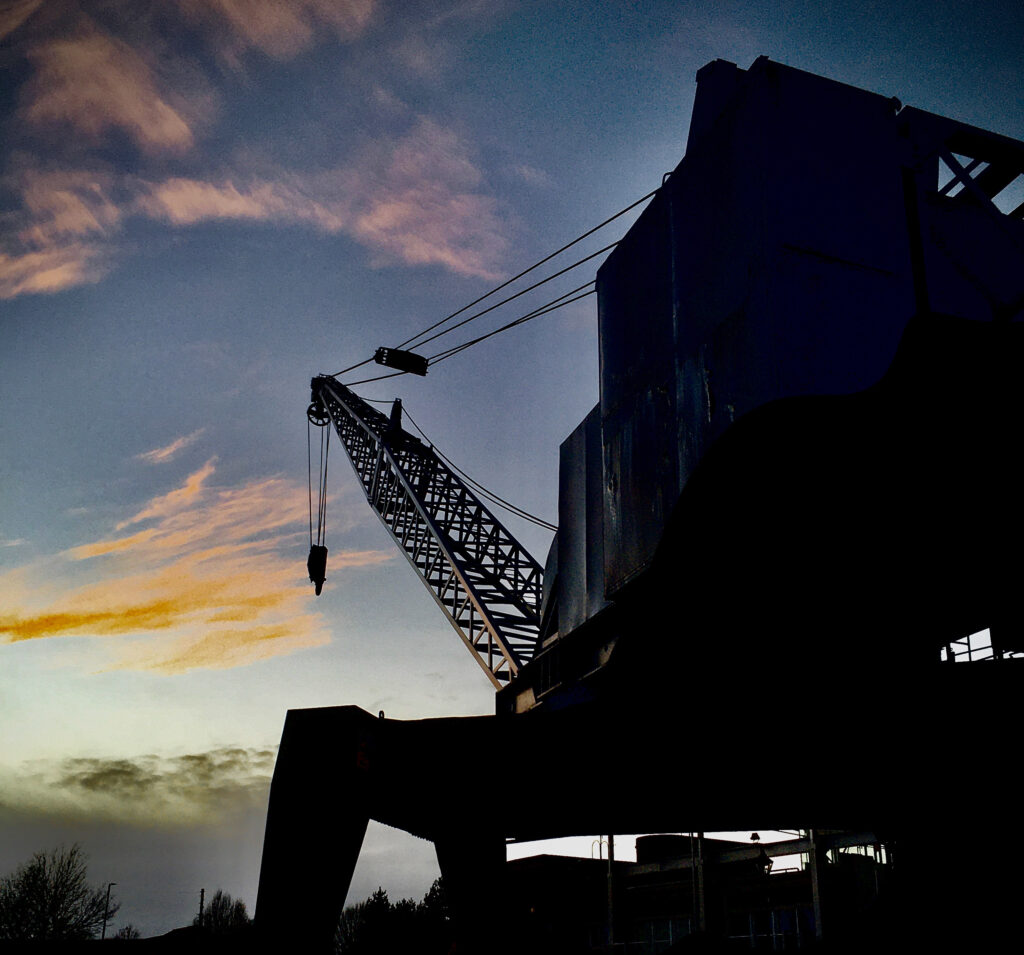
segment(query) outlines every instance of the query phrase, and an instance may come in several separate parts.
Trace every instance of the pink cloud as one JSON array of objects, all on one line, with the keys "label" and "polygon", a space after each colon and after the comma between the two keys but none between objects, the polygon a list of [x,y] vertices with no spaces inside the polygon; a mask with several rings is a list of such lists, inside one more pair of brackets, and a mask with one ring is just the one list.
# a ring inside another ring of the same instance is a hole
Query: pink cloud
[{"label": "pink cloud", "polygon": [[100,249],[81,243],[73,243],[62,247],[8,255],[0,250],[0,299],[9,299],[20,295],[34,293],[53,293],[77,286],[97,282],[108,270]]},{"label": "pink cloud", "polygon": [[344,232],[379,254],[381,262],[398,261],[416,265],[440,265],[460,274],[495,278],[508,245],[507,232],[497,201],[478,191],[483,178],[464,140],[432,119],[420,117],[404,136],[371,144],[349,165],[317,173],[283,174],[277,180],[255,179],[245,183],[236,178],[213,182],[178,178],[147,184],[134,205],[139,212],[181,226],[217,219],[303,224],[328,233]]},{"label": "pink cloud", "polygon": [[340,210],[330,208],[326,201],[310,195],[284,181],[255,180],[239,187],[232,179],[217,183],[177,177],[158,183],[149,184],[136,201],[135,209],[147,215],[182,227],[208,220],[223,219],[311,224],[322,231],[335,232],[343,228],[344,221]]},{"label": "pink cloud", "polygon": [[4,38],[19,28],[42,4],[42,0],[14,0],[0,8],[0,39]]},{"label": "pink cloud", "polygon": [[193,146],[193,133],[183,116],[162,97],[153,73],[139,54],[125,43],[90,26],[84,27],[77,36],[40,43],[28,53],[37,70],[27,87],[23,116],[34,124],[68,124],[80,132],[97,139],[110,129],[122,129],[146,152],[180,152]]},{"label": "pink cloud", "polygon": [[122,210],[111,197],[112,184],[111,177],[106,174],[81,170],[40,171],[29,166],[13,177],[25,208],[31,217],[31,224],[20,232],[20,237],[24,242],[42,246],[72,237],[109,234],[117,229],[122,218]]},{"label": "pink cloud", "polygon": [[237,66],[240,55],[251,48],[281,60],[290,59],[313,44],[319,32],[327,29],[342,41],[350,41],[361,34],[373,15],[377,0],[179,0],[181,8],[191,18],[204,22],[218,30],[221,56]]}]

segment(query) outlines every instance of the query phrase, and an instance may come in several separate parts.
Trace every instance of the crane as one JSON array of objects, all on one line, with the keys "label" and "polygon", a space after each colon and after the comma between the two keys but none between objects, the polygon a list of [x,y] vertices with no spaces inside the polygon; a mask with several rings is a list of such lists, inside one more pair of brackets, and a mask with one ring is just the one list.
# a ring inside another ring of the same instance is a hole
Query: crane
[{"label": "crane", "polygon": [[[974,950],[1009,934],[1022,879],[1005,876],[1005,822],[1018,806],[1014,750],[1019,733],[1020,565],[1013,547],[1024,531],[1018,434],[1024,410],[1019,368],[1024,364],[1024,206],[1009,185],[1024,175],[1024,143],[761,58],[747,70],[717,59],[700,70],[685,157],[596,275],[601,399],[559,449],[559,524],[541,599],[541,570],[428,446],[402,431],[400,402],[381,415],[332,377],[313,378],[310,421],[337,430],[373,507],[497,688],[495,715],[415,720],[382,719],[351,705],[289,711],[272,783],[256,922],[269,947],[328,952],[369,818],[434,841],[460,929],[459,952],[511,951],[515,916],[506,906],[504,841],[571,835],[790,824],[872,826],[879,842],[897,844],[913,925],[934,948]],[[842,906],[831,907],[816,848],[810,856],[815,935],[834,933]],[[993,662],[983,667],[959,667],[950,644],[991,626]],[[950,877],[948,840],[937,839],[952,806],[972,824],[957,842],[959,879]],[[420,375],[426,366],[387,352],[377,362]],[[730,925],[699,903],[709,933],[725,935]],[[318,542],[309,570],[322,583],[326,552]]]},{"label": "crane", "polygon": [[[540,635],[543,568],[429,445],[403,430],[401,400],[395,399],[390,417],[377,410],[330,375],[313,377],[307,419],[317,427],[333,426],[358,477],[368,501],[468,649],[496,688],[508,683],[535,654]],[[319,593],[325,575],[326,547],[313,544],[308,568]]]}]

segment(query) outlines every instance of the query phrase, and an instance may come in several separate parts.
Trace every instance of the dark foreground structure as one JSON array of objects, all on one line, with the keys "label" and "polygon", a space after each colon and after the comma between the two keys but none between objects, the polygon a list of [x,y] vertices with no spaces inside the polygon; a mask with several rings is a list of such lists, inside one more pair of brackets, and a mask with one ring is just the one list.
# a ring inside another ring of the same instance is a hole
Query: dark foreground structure
[{"label": "dark foreground structure", "polygon": [[[370,817],[433,841],[460,922],[460,954],[513,949],[504,841],[578,834],[811,826],[808,854],[822,853],[829,831],[868,831],[887,854],[886,918],[861,923],[875,933],[861,949],[985,950],[1014,925],[1022,878],[1000,865],[1016,805],[1012,753],[1024,669],[1020,603],[1021,467],[1016,445],[1024,403],[1024,205],[1006,201],[1024,167],[1024,144],[760,58],[746,71],[719,60],[701,69],[685,157],[598,273],[601,401],[561,447],[558,532],[541,576],[415,438],[331,378],[313,379],[315,417],[337,429],[373,505],[499,691],[493,717],[399,722],[347,707],[289,712],[272,787],[256,917],[263,940],[310,953],[327,949]],[[814,916],[799,943],[839,946],[853,937],[819,879]],[[956,665],[955,643],[989,628],[993,647],[984,665]],[[695,927],[722,939],[728,930],[707,921]]]}]

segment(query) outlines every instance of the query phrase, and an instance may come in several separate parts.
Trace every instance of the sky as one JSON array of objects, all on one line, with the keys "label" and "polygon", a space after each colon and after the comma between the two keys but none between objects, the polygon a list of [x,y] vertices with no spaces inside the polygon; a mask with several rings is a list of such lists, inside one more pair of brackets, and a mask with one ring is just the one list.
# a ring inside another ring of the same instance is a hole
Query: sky
[{"label": "sky", "polygon": [[[342,456],[331,459],[327,586],[317,599],[305,573],[308,533],[305,411],[312,374],[332,373],[410,337],[655,188],[683,155],[697,69],[716,57],[747,67],[759,54],[1018,138],[1024,138],[1024,7],[1012,2],[787,2],[651,0],[0,0],[0,875],[40,850],[80,842],[96,883],[116,882],[124,921],[152,935],[190,922],[202,887],[255,902],[268,784],[286,710],[349,703],[399,719],[493,712],[492,688],[375,518]],[[596,305],[591,297],[441,362],[424,378],[389,379],[356,388],[370,400],[399,398],[436,446],[487,487],[551,522],[556,519],[558,446],[597,401]],[[422,895],[438,872],[430,844],[372,825],[350,894],[357,901],[382,884],[394,897]],[[439,350],[499,325],[593,277],[601,257],[436,344]],[[556,262],[567,264],[620,238],[631,213]],[[507,517],[508,526],[541,562],[551,534]]]}]

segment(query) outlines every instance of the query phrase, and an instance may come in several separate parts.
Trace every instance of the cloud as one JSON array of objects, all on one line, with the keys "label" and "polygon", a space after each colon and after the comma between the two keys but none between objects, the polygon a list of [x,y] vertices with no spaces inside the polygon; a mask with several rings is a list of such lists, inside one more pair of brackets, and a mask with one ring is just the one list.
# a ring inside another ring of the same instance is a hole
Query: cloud
[{"label": "cloud", "polygon": [[109,264],[102,250],[86,243],[71,243],[60,247],[9,255],[0,250],[0,299],[10,299],[20,295],[34,293],[52,293],[99,281],[109,270]]},{"label": "cloud", "polygon": [[351,41],[361,34],[371,20],[377,0],[178,0],[185,15],[212,28],[222,58],[237,66],[241,55],[250,50],[257,50],[279,60],[290,59],[312,46],[320,32],[327,29],[343,42]]},{"label": "cloud", "polygon": [[39,170],[27,156],[18,156],[12,163],[13,168],[0,183],[21,199],[21,211],[5,216],[11,223],[3,232],[4,243],[0,248],[0,300],[31,293],[52,293],[101,280],[111,268],[111,238],[120,230],[124,212],[114,196],[114,183],[107,173],[85,170]]},{"label": "cloud", "polygon": [[72,817],[150,825],[154,823],[215,822],[265,802],[276,755],[274,747],[254,748],[226,746],[199,753],[174,756],[145,755],[121,758],[92,757],[32,762],[5,780],[6,797],[0,801],[2,808],[41,811]]},{"label": "cloud", "polygon": [[483,178],[463,140],[454,131],[427,117],[421,117],[407,134],[388,148],[386,158],[359,166],[357,175],[366,199],[353,224],[352,233],[364,243],[409,264],[441,264],[458,273],[493,279],[498,275],[497,267],[508,247],[507,229],[494,199],[478,191]]},{"label": "cloud", "polygon": [[0,7],[0,40],[17,30],[42,4],[42,0],[14,0]]},{"label": "cloud", "polygon": [[[376,105],[377,125],[389,124],[392,131],[365,138],[334,168],[294,169],[263,161],[257,170],[243,159],[213,163],[195,145],[216,114],[211,63],[194,52],[196,36],[235,57],[249,50],[280,58],[294,57],[327,34],[348,42],[363,35],[377,16],[377,0],[179,0],[158,17],[151,12],[133,17],[91,19],[74,3],[41,9],[23,1],[0,17],[0,27],[19,28],[15,44],[33,70],[20,90],[16,147],[0,185],[11,194],[0,231],[0,300],[27,294],[50,294],[101,280],[130,248],[124,237],[133,222],[148,218],[178,230],[210,221],[289,226],[349,237],[371,251],[371,265],[431,265],[490,280],[499,276],[510,235],[503,207],[489,194],[471,142],[433,117],[418,115],[380,83],[397,71],[420,75],[438,72],[453,21],[481,15],[480,5],[443,3],[396,13],[378,28],[380,72],[367,71],[354,95]],[[111,150],[121,150],[126,137],[142,154],[114,165]],[[235,157],[253,155],[243,147]]]},{"label": "cloud", "polygon": [[230,179],[215,183],[177,177],[162,182],[148,184],[136,202],[136,209],[153,219],[161,219],[175,226],[188,226],[211,220],[236,220],[307,224],[326,232],[342,231],[345,222],[343,209],[331,208],[329,197],[316,197],[317,185],[315,178],[303,189],[282,181],[253,180],[240,186]]},{"label": "cloud", "polygon": [[161,94],[154,74],[138,52],[122,41],[82,21],[78,35],[41,42],[31,48],[28,55],[37,71],[25,89],[24,119],[36,125],[68,124],[77,131],[98,140],[112,128],[125,133],[147,153],[181,152],[193,146],[194,137],[188,122]]},{"label": "cloud", "polygon": [[188,435],[182,436],[162,447],[138,454],[136,457],[150,464],[164,463],[173,457],[180,451],[194,443],[205,432],[206,428],[200,428]]},{"label": "cloud", "polygon": [[41,171],[26,165],[20,172],[11,178],[13,187],[20,195],[24,207],[31,215],[31,225],[22,230],[20,237],[23,242],[44,246],[67,237],[75,238],[92,235],[106,235],[116,230],[122,218],[122,211],[111,195],[112,181],[110,175],[101,172],[62,170]]},{"label": "cloud", "polygon": [[163,495],[152,499],[142,510],[132,517],[117,524],[115,529],[119,531],[132,524],[154,517],[168,517],[180,513],[202,492],[204,483],[214,472],[216,458],[211,458],[197,471],[189,475],[183,485]]},{"label": "cloud", "polygon": [[[213,458],[170,491],[153,497],[136,514],[116,524],[115,531],[142,524],[142,529],[78,545],[62,554],[67,569],[51,559],[51,586],[60,587],[75,565],[90,574],[93,582],[65,589],[43,606],[28,607],[17,569],[0,576],[5,612],[0,612],[0,643],[75,636],[114,638],[106,647],[104,669],[134,669],[173,674],[195,669],[241,666],[325,643],[328,638],[319,615],[308,611],[310,594],[301,563],[295,552],[307,520],[307,489],[275,476],[230,488],[213,484],[215,465]],[[389,561],[393,555],[378,551],[348,551],[331,560],[332,572]]]},{"label": "cloud", "polygon": [[525,183],[530,186],[544,188],[548,188],[552,186],[553,182],[549,174],[543,170],[526,164],[516,164],[510,168],[511,174]]},{"label": "cloud", "polygon": [[497,201],[479,191],[484,177],[471,158],[471,149],[456,133],[427,117],[419,117],[403,136],[370,144],[347,166],[310,174],[282,173],[279,179],[224,180],[213,182],[176,178],[146,185],[136,202],[137,211],[180,227],[210,220],[255,221],[306,225],[327,233],[346,233],[376,253],[380,264],[398,261],[414,265],[440,265],[460,274],[494,279],[508,246],[507,228]]}]

